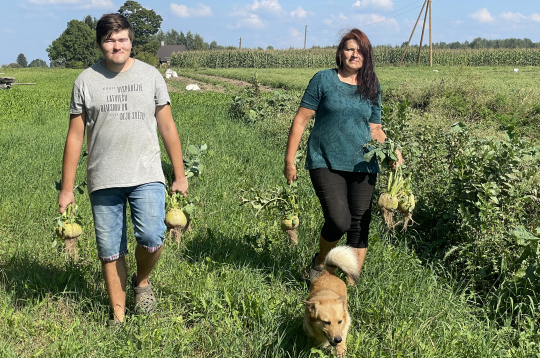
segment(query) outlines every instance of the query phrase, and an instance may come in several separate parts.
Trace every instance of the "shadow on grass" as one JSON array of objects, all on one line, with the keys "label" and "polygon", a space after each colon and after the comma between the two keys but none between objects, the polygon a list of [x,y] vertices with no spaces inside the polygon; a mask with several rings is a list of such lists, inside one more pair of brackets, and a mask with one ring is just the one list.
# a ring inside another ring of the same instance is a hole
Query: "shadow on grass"
[{"label": "shadow on grass", "polygon": [[307,267],[303,267],[301,258],[302,254],[298,249],[298,246],[293,248],[287,244],[281,244],[280,240],[287,240],[285,237],[277,239],[272,237],[264,239],[266,246],[258,248],[261,244],[258,240],[261,238],[257,235],[230,236],[208,227],[206,231],[197,233],[187,242],[186,248],[189,252],[192,259],[196,261],[203,260],[208,257],[214,261],[220,263],[235,264],[249,267],[268,275],[272,274],[279,277],[283,280],[301,282],[307,282]]},{"label": "shadow on grass", "polygon": [[277,329],[276,336],[277,336],[275,341],[268,344],[262,351],[262,355],[273,357],[277,356],[300,357],[309,357],[313,344],[303,331],[302,324],[303,316],[301,317],[287,317],[289,320],[281,324]]},{"label": "shadow on grass", "polygon": [[14,293],[16,307],[23,307],[33,305],[47,297],[58,297],[69,298],[79,303],[84,302],[81,306],[83,312],[94,310],[96,305],[108,306],[108,301],[103,292],[96,290],[93,285],[87,281],[87,277],[96,277],[95,269],[91,266],[71,261],[60,267],[50,264],[44,264],[24,254],[11,256],[4,265],[0,265],[0,285],[5,291]]}]

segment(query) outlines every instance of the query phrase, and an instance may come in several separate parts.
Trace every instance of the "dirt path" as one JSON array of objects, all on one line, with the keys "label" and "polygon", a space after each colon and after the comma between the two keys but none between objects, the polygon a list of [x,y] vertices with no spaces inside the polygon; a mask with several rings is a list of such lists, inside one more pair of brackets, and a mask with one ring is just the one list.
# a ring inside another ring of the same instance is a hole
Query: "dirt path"
[{"label": "dirt path", "polygon": [[[201,74],[196,75],[205,78],[213,79],[233,84],[237,86],[241,86],[242,87],[250,85],[252,85],[248,82],[240,80],[221,77],[217,76]],[[260,90],[270,92],[268,91],[273,91],[273,88],[266,86],[261,85],[259,86]]]},{"label": "dirt path", "polygon": [[[185,87],[190,84],[196,84],[200,89],[200,90],[205,92],[208,91],[223,93],[227,91],[221,86],[205,83],[191,78],[180,76],[176,77],[172,77],[166,80],[167,84],[167,88],[169,92],[183,92],[187,91]],[[174,87],[170,82],[174,82],[175,83]]]}]

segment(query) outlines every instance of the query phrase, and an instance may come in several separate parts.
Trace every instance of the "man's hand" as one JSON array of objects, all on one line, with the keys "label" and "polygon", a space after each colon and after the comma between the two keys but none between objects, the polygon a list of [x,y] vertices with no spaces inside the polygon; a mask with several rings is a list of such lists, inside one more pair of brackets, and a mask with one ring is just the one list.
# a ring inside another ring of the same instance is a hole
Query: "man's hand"
[{"label": "man's hand", "polygon": [[187,195],[188,187],[188,182],[187,178],[184,176],[177,179],[172,183],[171,190],[173,193],[176,192],[181,192],[184,197],[188,196]]},{"label": "man's hand", "polygon": [[65,191],[61,190],[58,195],[59,212],[62,213],[64,212],[69,204],[75,204],[75,200],[73,191]]}]

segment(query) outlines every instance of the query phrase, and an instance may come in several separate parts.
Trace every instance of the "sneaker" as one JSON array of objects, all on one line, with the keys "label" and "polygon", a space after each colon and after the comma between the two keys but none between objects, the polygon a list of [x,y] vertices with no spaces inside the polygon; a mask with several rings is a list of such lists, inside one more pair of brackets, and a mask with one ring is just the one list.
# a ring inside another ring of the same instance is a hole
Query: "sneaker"
[{"label": "sneaker", "polygon": [[317,278],[321,275],[323,269],[323,265],[322,264],[318,265],[314,262],[316,262],[316,259],[319,253],[315,253],[313,257],[309,276],[310,282],[311,282]]}]

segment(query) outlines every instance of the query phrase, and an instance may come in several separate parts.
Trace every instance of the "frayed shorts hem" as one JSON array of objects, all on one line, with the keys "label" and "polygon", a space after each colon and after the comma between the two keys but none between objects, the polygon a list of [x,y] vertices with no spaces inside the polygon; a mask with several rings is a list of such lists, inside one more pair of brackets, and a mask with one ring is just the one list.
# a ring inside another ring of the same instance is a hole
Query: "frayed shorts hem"
[{"label": "frayed shorts hem", "polygon": [[103,262],[110,262],[115,261],[127,255],[128,254],[128,250],[124,250],[126,251],[123,251],[118,254],[113,255],[108,257],[99,257],[98,255],[99,260]]},{"label": "frayed shorts hem", "polygon": [[144,249],[149,253],[153,253],[157,251],[163,247],[163,244],[158,246],[152,247],[150,247],[142,245],[139,244],[138,246],[142,247]]}]

